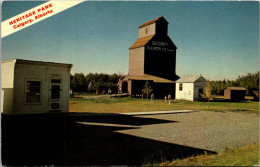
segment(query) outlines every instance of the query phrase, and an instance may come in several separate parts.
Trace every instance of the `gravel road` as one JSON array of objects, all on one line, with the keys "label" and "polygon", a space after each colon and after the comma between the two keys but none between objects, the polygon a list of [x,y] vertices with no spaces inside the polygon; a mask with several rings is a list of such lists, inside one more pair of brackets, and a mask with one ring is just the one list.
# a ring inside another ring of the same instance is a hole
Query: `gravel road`
[{"label": "gravel road", "polygon": [[1,140],[2,148],[2,164],[9,166],[33,166],[37,165],[46,166],[114,166],[139,166],[146,162],[158,162],[180,158],[185,158],[196,155],[204,154],[204,151],[219,152],[226,148],[233,148],[239,146],[258,143],[259,135],[259,116],[256,114],[246,114],[231,112],[218,112],[204,111],[180,113],[164,113],[158,112],[154,115],[124,115],[120,114],[102,115],[76,115],[62,116],[58,115],[54,116],[41,115],[37,116],[22,116],[18,117],[8,116],[3,116],[1,121],[2,125],[1,130],[2,136]]},{"label": "gravel road", "polygon": [[121,130],[116,132],[131,135],[161,141],[208,150],[218,152],[225,149],[229,148],[233,148],[244,145],[254,144],[259,142],[259,116],[256,114],[247,114],[231,112],[198,111],[198,112],[185,113],[171,114],[151,115],[135,116],[142,118],[150,118],[167,120],[172,121],[178,121],[176,122],[159,124],[145,125],[138,129]]}]

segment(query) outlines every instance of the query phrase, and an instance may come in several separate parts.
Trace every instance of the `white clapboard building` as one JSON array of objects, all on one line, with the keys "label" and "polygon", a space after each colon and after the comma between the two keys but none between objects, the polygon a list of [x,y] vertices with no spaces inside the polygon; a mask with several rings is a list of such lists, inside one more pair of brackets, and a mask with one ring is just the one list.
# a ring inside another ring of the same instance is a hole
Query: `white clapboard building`
[{"label": "white clapboard building", "polygon": [[195,76],[187,75],[189,76],[184,76],[177,80],[176,83],[176,97],[174,97],[178,100],[187,100],[192,101],[197,100],[202,93],[205,92],[206,82],[207,82],[205,78],[204,77],[200,75],[201,76]]},{"label": "white clapboard building", "polygon": [[12,60],[6,60],[1,63],[1,113],[6,114],[35,114],[53,112],[69,112],[69,100],[70,78],[70,71],[73,65],[69,64],[35,61],[18,59],[14,59]]}]

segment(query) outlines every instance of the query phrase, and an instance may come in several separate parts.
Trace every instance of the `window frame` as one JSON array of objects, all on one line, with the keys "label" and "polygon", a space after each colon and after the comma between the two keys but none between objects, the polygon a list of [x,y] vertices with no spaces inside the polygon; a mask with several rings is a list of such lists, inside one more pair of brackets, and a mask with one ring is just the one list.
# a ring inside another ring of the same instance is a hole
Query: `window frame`
[{"label": "window frame", "polygon": [[179,91],[183,91],[183,83],[179,83]]},{"label": "window frame", "polygon": [[[43,88],[42,81],[41,80],[31,79],[25,79],[24,94],[24,104],[42,104],[42,86]],[[39,88],[40,87],[39,97],[39,101],[37,102],[28,102],[27,99],[27,83],[30,82],[39,82],[40,84]]]}]

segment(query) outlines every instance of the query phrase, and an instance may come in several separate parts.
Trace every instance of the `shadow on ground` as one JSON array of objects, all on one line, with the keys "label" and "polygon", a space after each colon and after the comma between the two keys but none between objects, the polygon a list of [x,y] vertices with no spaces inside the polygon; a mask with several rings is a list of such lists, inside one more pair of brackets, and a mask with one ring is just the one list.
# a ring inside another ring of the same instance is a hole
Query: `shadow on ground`
[{"label": "shadow on ground", "polygon": [[[157,119],[136,117],[116,114],[108,116],[89,116],[77,114],[73,115],[49,115],[27,116],[18,116],[14,117],[2,115],[2,165],[17,165],[21,166],[28,165],[67,165],[126,165],[140,165],[144,163],[149,163],[188,157],[193,155],[204,154],[205,150],[179,145],[123,134],[115,132],[118,130],[132,129],[144,125],[167,123],[177,123],[179,122]],[[134,127],[102,126],[100,125],[87,125],[76,122],[83,122],[106,123],[125,125],[134,125]],[[214,152],[207,151],[209,154]]]}]

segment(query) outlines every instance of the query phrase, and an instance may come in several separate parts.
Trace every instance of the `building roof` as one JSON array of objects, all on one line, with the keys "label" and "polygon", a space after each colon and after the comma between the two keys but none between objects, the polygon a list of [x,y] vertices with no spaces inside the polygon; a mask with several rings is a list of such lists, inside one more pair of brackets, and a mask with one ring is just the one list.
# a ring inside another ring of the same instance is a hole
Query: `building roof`
[{"label": "building roof", "polygon": [[193,83],[200,79],[204,81],[206,81],[206,80],[203,76],[199,75],[200,76],[190,75],[186,75],[188,76],[184,76],[177,80],[176,82],[181,83]]},{"label": "building roof", "polygon": [[138,27],[140,28],[144,27],[157,22],[158,20],[163,19],[168,23],[164,18],[165,17],[161,16],[157,18],[146,22],[140,26]]},{"label": "building roof", "polygon": [[154,81],[156,83],[175,83],[175,82],[170,80],[158,77],[151,75],[145,74],[141,76],[128,76],[128,75],[123,78],[123,79],[134,80],[147,80]]},{"label": "building roof", "polygon": [[156,36],[154,35],[156,34],[145,37],[137,39],[130,47],[129,49],[132,49],[145,46],[146,44],[147,43],[148,43],[153,36]]},{"label": "building roof", "polygon": [[243,87],[228,87],[225,89],[234,90],[247,90]]},{"label": "building roof", "polygon": [[2,61],[2,63],[6,63],[11,62],[18,64],[31,64],[40,65],[44,65],[59,66],[63,66],[70,67],[74,66],[72,64],[60,63],[52,62],[36,61],[31,60],[17,59],[10,59],[12,60],[8,60]]}]

